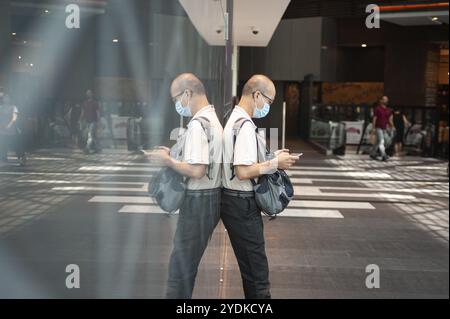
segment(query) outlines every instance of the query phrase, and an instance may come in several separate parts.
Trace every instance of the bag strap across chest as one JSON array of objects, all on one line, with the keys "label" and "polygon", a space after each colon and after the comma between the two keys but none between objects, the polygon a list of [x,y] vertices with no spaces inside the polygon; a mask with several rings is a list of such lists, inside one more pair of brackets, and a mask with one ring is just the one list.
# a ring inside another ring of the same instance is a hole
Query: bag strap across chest
[{"label": "bag strap across chest", "polygon": [[[248,122],[252,123],[251,120],[242,117],[242,118],[237,119],[233,125],[232,131],[233,133],[233,142],[232,157],[230,162],[231,176],[230,180],[233,180],[235,177],[235,168],[234,164],[235,150],[235,146],[237,139],[238,136],[244,124]],[[257,134],[257,129],[255,129],[255,134]],[[258,148],[258,142],[256,139],[257,145]],[[252,179],[252,183],[254,182]]]},{"label": "bag strap across chest", "polygon": [[[213,139],[213,135],[211,123],[209,119],[205,117],[195,117],[191,121],[196,121],[201,124],[202,128],[206,135],[208,143],[209,157],[209,163],[206,174],[209,179],[212,180],[211,173],[214,163],[213,155],[214,153],[214,149],[212,141]],[[178,160],[181,160],[183,156],[183,152],[186,140],[186,136],[187,130],[177,138],[177,143],[171,148],[171,156]]]}]

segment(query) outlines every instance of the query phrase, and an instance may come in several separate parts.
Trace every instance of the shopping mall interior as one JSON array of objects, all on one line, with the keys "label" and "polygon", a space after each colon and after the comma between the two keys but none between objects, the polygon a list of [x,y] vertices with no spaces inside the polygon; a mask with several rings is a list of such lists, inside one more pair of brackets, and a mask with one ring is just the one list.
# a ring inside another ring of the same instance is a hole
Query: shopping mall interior
[{"label": "shopping mall interior", "polygon": [[[208,97],[222,121],[233,107],[232,96],[239,98],[246,82],[253,74],[264,74],[274,82],[277,93],[268,116],[254,123],[265,130],[271,149],[287,148],[304,155],[289,173],[296,193],[287,210],[274,220],[263,217],[273,299],[327,298],[445,298],[449,297],[449,186],[448,182],[449,110],[449,57],[448,0],[376,0],[376,9],[367,8],[374,1],[360,0],[1,0],[0,5],[0,94],[7,95],[18,110],[20,133],[16,141],[26,153],[26,163],[16,157],[12,146],[0,166],[0,298],[165,298],[167,269],[178,216],[163,213],[147,194],[147,183],[155,171],[140,151],[173,143],[172,130],[189,123],[175,112],[169,84],[179,73],[192,72],[204,83]],[[244,298],[239,268],[224,225],[219,222],[200,265],[193,298]],[[390,159],[381,161],[369,157],[373,147],[372,126],[374,111],[383,96],[389,97],[388,107],[405,116],[401,150],[386,144]],[[98,153],[88,155],[81,145],[87,141],[79,129],[80,115],[89,89],[99,105]],[[372,290],[366,286],[367,266],[376,264],[380,268],[381,286]],[[66,288],[67,265],[78,265],[82,284],[76,289]]]}]

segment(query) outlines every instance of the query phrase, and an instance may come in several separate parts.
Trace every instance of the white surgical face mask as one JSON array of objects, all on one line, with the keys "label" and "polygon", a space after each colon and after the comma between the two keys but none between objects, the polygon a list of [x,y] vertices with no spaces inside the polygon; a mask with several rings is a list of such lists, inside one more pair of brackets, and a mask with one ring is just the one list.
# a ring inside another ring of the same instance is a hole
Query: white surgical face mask
[{"label": "white surgical face mask", "polygon": [[183,99],[186,93],[184,93],[181,99],[176,102],[175,104],[175,108],[176,110],[181,116],[186,117],[192,117],[192,113],[190,107],[190,99],[188,96],[188,103],[186,107],[183,107],[182,103],[181,102]]},{"label": "white surgical face mask", "polygon": [[[264,104],[261,110],[257,107],[256,100],[255,103],[255,107],[254,112],[252,117],[255,118],[262,118],[266,116],[267,116],[270,111],[270,104],[268,104],[263,98],[263,102]],[[262,98],[262,95],[259,96]]]}]

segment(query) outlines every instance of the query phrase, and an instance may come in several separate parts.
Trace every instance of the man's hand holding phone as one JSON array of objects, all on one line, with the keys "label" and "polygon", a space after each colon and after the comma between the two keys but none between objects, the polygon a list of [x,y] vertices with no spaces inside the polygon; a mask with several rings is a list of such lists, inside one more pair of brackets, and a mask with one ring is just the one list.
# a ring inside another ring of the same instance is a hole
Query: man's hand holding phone
[{"label": "man's hand holding phone", "polygon": [[303,154],[304,153],[296,154],[291,154],[288,149],[281,149],[283,150],[276,151],[274,154],[276,155],[276,159],[278,164],[278,168],[281,169],[286,170],[290,168],[295,162],[299,160],[299,159]]},{"label": "man's hand holding phone", "polygon": [[146,151],[144,150],[142,151],[145,156],[153,163],[160,166],[168,166],[170,167],[172,159],[171,160],[170,153],[170,149],[166,147],[162,146],[160,146],[155,149],[150,151]]}]

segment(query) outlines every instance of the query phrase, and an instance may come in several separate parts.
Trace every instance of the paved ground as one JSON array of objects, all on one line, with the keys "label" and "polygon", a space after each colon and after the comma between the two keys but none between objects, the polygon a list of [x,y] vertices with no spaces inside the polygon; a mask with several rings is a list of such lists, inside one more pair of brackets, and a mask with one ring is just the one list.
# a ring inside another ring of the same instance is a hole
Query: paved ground
[{"label": "paved ground", "polygon": [[[386,163],[370,161],[366,156],[324,157],[307,150],[302,162],[289,173],[296,187],[296,197],[282,217],[272,221],[265,219],[265,227],[273,298],[449,298],[449,186],[446,171],[447,163],[432,159],[416,158],[393,159]],[[118,151],[106,151],[101,155],[86,156],[77,151],[63,150],[43,150],[32,154],[28,167],[20,168],[13,163],[0,166],[0,298],[35,297],[160,298],[164,296],[168,260],[177,217],[162,214],[146,195],[146,183],[153,170],[137,156]],[[243,298],[239,271],[224,228],[221,223],[216,230],[202,263],[195,291],[195,298]],[[69,263],[80,266],[81,288],[68,290],[65,285],[66,267]],[[380,289],[368,289],[365,285],[368,264],[377,264],[380,270]]]}]

